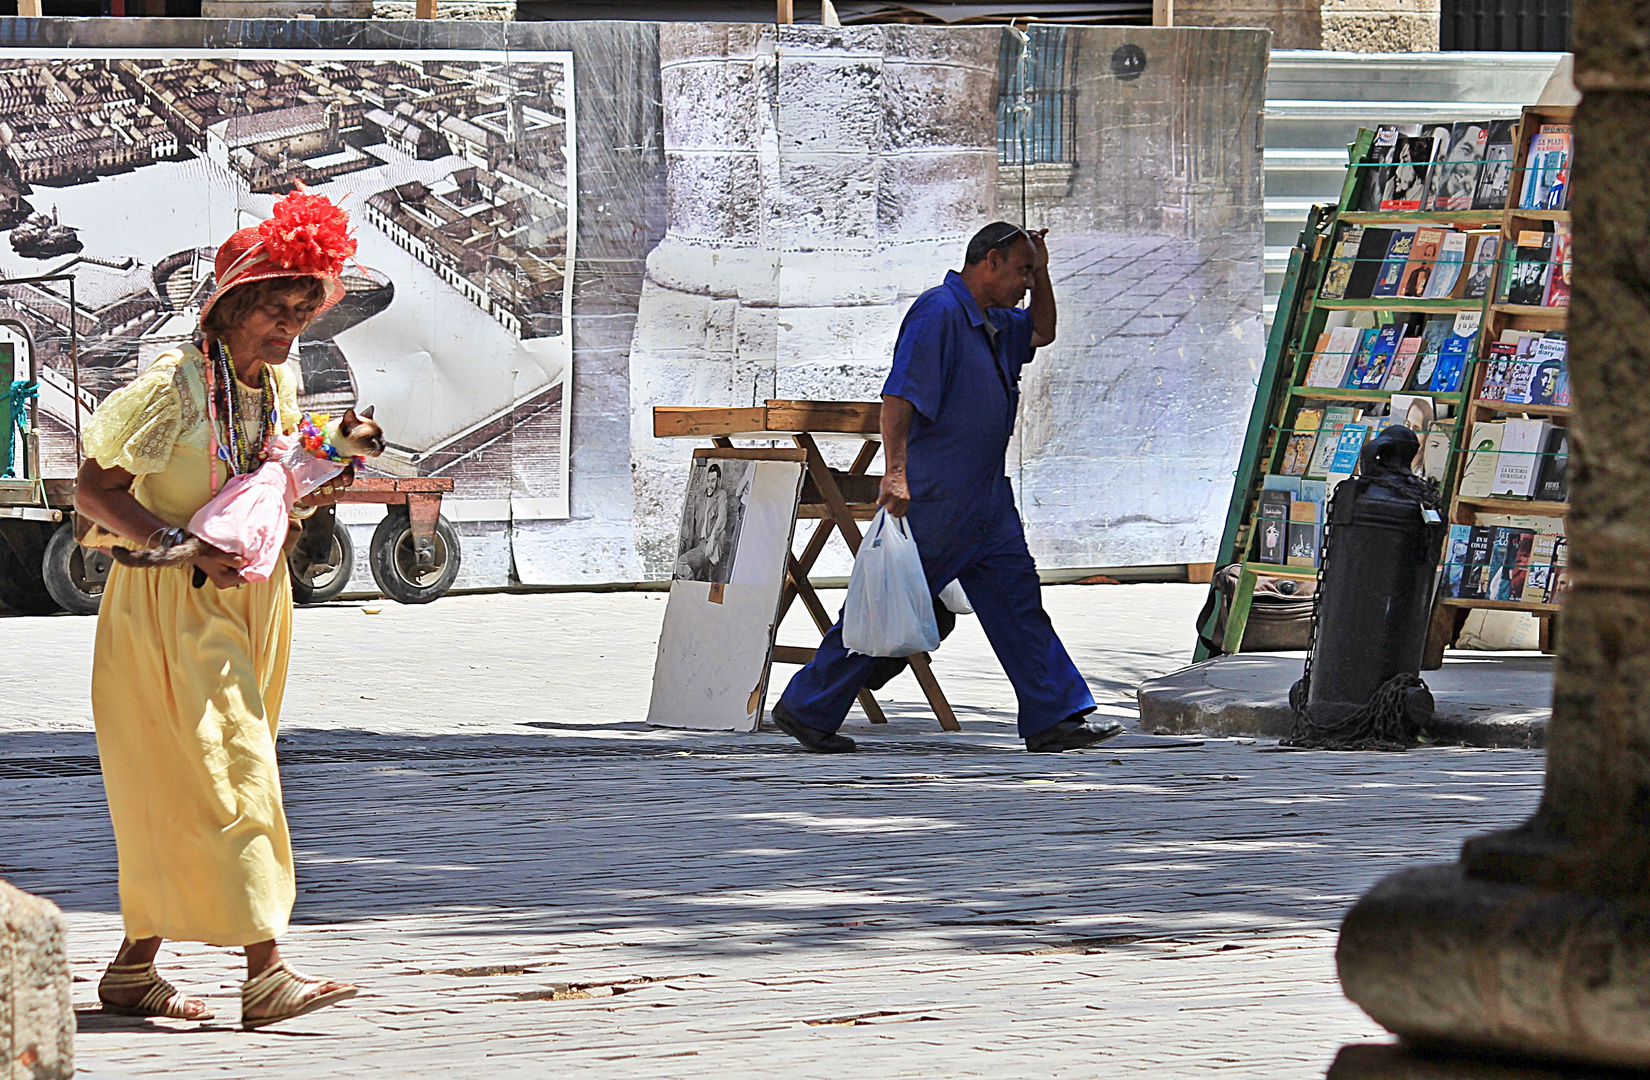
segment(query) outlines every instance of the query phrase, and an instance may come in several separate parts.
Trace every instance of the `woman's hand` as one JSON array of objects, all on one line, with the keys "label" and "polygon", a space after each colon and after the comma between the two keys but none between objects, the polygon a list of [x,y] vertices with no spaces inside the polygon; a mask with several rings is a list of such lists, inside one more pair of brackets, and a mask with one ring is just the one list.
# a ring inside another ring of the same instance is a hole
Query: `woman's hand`
[{"label": "woman's hand", "polygon": [[206,544],[201,554],[192,560],[193,565],[205,573],[218,589],[233,589],[247,583],[238,571],[245,565],[245,559]]},{"label": "woman's hand", "polygon": [[308,507],[317,507],[335,503],[339,492],[352,485],[355,478],[355,467],[352,462],[339,475],[297,501],[297,506]]}]

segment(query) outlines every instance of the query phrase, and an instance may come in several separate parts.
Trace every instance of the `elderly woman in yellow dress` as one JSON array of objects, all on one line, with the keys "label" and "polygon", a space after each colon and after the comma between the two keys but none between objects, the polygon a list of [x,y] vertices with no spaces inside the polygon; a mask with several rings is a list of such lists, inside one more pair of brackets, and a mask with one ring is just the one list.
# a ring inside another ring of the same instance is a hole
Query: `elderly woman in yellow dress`
[{"label": "elderly woman in yellow dress", "polygon": [[[261,1027],[355,996],[356,987],[302,975],[284,964],[276,941],[287,928],[295,896],[294,872],[274,742],[287,677],[292,611],[289,577],[281,572],[258,584],[241,579],[239,558],[209,547],[190,568],[113,568],[104,592],[96,633],[92,697],[100,759],[119,855],[119,887],[126,940],[98,986],[104,1008],[124,1014],[210,1020],[208,1003],[177,990],[158,975],[153,963],[164,938],[244,947],[248,977],[242,989],[242,1026]],[[295,377],[286,364],[294,339],[316,316],[344,295],[339,273],[355,247],[345,215],[324,198],[299,191],[278,202],[272,220],[234,234],[216,254],[216,291],[202,308],[202,343],[165,354],[131,384],[109,396],[87,425],[76,495],[77,513],[136,548],[170,546],[187,538],[183,526],[230,476],[257,469],[266,440],[299,424]],[[329,486],[306,500],[309,506],[335,498]]]}]

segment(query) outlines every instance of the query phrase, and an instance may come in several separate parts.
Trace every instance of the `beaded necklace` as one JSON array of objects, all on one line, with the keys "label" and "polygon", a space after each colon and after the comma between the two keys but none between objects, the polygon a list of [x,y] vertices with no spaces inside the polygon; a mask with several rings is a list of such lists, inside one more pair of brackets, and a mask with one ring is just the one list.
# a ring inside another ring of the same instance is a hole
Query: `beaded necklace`
[{"label": "beaded necklace", "polygon": [[[267,364],[263,366],[260,379],[260,400],[261,436],[254,444],[248,445],[242,408],[232,361],[227,345],[216,340],[211,343],[211,357],[207,366],[208,400],[211,465],[211,491],[217,492],[217,462],[222,459],[228,466],[232,476],[253,471],[266,456],[268,442],[276,433],[278,419],[272,373]],[[221,442],[219,436],[220,425],[224,433]]]}]

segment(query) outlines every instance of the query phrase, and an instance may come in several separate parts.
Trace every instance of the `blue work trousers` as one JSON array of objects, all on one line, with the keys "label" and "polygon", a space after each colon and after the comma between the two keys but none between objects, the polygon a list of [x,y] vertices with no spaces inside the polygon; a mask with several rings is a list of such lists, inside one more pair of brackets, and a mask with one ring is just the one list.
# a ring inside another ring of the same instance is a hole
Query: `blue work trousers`
[{"label": "blue work trousers", "polygon": [[[1039,581],[1007,479],[1002,477],[982,508],[978,499],[911,503],[907,515],[931,592],[937,595],[952,579],[960,582],[1018,698],[1018,734],[1029,738],[1070,717],[1090,712],[1096,707],[1089,688],[1065,650],[1041,604]],[[825,732],[838,730],[877,659],[844,649],[840,613],[811,662],[792,678],[780,700],[800,722]]]}]

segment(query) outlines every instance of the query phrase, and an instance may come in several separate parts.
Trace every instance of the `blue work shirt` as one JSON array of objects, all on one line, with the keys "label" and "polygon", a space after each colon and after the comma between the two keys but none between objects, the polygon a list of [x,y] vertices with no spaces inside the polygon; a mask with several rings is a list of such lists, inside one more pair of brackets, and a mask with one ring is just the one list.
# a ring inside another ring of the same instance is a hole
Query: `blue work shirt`
[{"label": "blue work shirt", "polygon": [[1005,452],[1015,424],[1021,368],[1033,358],[1030,312],[1016,308],[989,308],[983,315],[959,273],[950,270],[944,283],[923,293],[907,312],[897,339],[892,367],[882,392],[905,399],[915,408],[908,441],[907,478],[914,505],[966,498],[984,510],[1005,475]]}]

